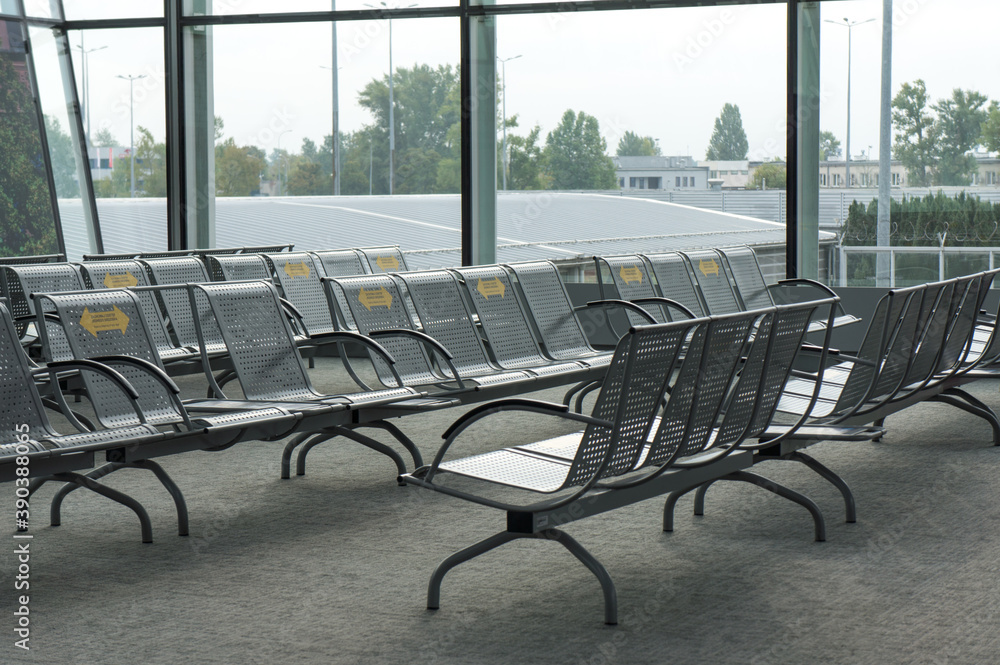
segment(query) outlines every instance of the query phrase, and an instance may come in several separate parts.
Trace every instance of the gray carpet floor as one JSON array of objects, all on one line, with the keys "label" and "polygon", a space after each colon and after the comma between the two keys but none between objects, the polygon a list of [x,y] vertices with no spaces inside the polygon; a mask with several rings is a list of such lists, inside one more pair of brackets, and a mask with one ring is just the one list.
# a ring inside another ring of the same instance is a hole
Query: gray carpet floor
[{"label": "gray carpet floor", "polygon": [[[47,486],[33,499],[30,653],[14,648],[16,558],[13,552],[13,486],[0,486],[8,534],[0,561],[0,663],[103,664],[231,663],[241,665],[336,663],[569,663],[578,664],[709,663],[919,663],[933,665],[1000,662],[1000,455],[984,422],[946,405],[924,404],[888,419],[889,435],[880,443],[822,443],[808,451],[847,479],[858,499],[859,522],[846,525],[838,492],[798,463],[770,462],[755,470],[814,498],[829,522],[827,543],[812,542],[812,523],[804,509],[749,485],[721,482],[709,492],[705,517],[692,517],[690,496],[680,500],[674,533],[660,531],[662,501],[650,501],[569,525],[566,529],[607,566],[619,590],[620,626],[604,626],[599,583],[586,569],[555,543],[516,541],[453,570],[444,581],[440,611],[424,610],[426,583],[436,563],[452,552],[505,528],[502,513],[414,487],[397,487],[389,459],[354,443],[333,440],[312,450],[305,476],[279,480],[279,442],[249,442],[222,452],[196,452],[160,460],[187,495],[192,535],[178,538],[173,507],[164,489],[146,472],[124,469],[105,480],[143,502],[152,517],[155,543],[142,545],[133,513],[91,493],[75,492],[64,504],[62,527],[47,527],[47,501],[56,489]],[[520,415],[489,422],[463,439],[458,451],[468,453],[571,430],[557,421]],[[397,420],[429,460],[458,409]],[[347,388],[334,360],[322,359],[312,376],[323,390]],[[1000,406],[995,382],[971,385],[971,391],[992,406]],[[191,397],[201,391],[197,379],[186,378],[183,386]],[[535,395],[558,400],[558,391]]]}]

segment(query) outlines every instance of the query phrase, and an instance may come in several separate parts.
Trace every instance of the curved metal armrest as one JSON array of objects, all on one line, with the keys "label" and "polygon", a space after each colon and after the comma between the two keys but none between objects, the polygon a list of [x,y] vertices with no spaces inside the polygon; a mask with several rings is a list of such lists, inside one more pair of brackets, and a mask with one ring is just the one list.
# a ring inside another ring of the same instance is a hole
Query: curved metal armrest
[{"label": "curved metal armrest", "polygon": [[[445,440],[429,467],[424,477],[425,482],[430,483],[437,471],[447,451],[461,433],[477,421],[489,415],[505,411],[524,411],[556,416],[573,421],[611,428],[615,425],[612,422],[569,411],[568,405],[522,398],[513,398],[487,403],[473,409],[454,422],[442,435]],[[589,482],[588,487],[593,485]]]},{"label": "curved metal armrest", "polygon": [[691,319],[698,318],[691,310],[681,303],[672,299],[663,297],[648,297],[646,298],[641,298],[630,301],[636,304],[642,304],[647,302],[660,304],[664,306],[673,308],[681,311],[686,316]]},{"label": "curved metal armrest", "polygon": [[[818,281],[804,278],[792,278],[780,280],[775,284],[778,286],[788,286],[799,285],[808,286],[822,290],[829,297],[835,297],[839,302],[840,298],[829,286],[825,285]],[[775,286],[776,285],[769,285],[768,288]]]},{"label": "curved metal armrest", "polygon": [[31,370],[32,375],[48,373],[53,390],[64,416],[81,432],[92,431],[80,422],[66,403],[58,386],[58,372],[67,370],[84,371],[92,371],[108,379],[125,393],[132,408],[141,424],[146,424],[146,418],[138,404],[139,393],[135,388],[121,373],[110,367],[92,359],[76,359],[50,362],[44,367]]},{"label": "curved metal armrest", "polygon": [[311,342],[322,345],[329,343],[339,344],[352,342],[361,344],[381,357],[387,364],[399,387],[403,387],[404,383],[394,367],[396,361],[390,353],[383,346],[373,339],[359,333],[348,331],[337,331],[318,334],[310,338]]},{"label": "curved metal armrest", "polygon": [[431,350],[441,356],[453,374],[455,380],[459,388],[464,390],[466,386],[457,368],[453,362],[454,355],[439,342],[427,334],[417,331],[409,329],[396,328],[374,331],[367,334],[370,338],[385,337],[409,337],[431,348]]},{"label": "curved metal armrest", "polygon": [[310,337],[309,333],[302,314],[297,307],[296,307],[287,299],[279,296],[279,300],[282,306],[285,310],[288,317],[295,320],[295,324],[305,336]]},{"label": "curved metal armrest", "polygon": [[585,305],[574,308],[574,312],[593,307],[600,307],[619,306],[631,311],[645,318],[648,323],[653,324],[659,323],[648,311],[630,301],[614,299],[601,299],[603,300],[589,301]]},{"label": "curved metal armrest", "polygon": [[117,363],[129,365],[145,371],[148,375],[168,390],[171,400],[188,430],[195,429],[191,422],[188,414],[179,397],[180,389],[174,381],[159,367],[148,361],[130,356],[114,355],[96,357],[92,359],[104,363]]}]

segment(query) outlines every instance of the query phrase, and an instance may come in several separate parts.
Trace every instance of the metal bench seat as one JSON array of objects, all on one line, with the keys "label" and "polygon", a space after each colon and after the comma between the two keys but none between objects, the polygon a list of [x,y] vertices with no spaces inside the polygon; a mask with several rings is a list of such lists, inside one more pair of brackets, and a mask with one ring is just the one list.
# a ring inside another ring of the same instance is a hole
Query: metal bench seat
[{"label": "metal bench seat", "polygon": [[[578,543],[556,526],[649,498],[692,487],[710,479],[744,471],[752,462],[750,453],[735,450],[740,442],[766,430],[778,398],[772,387],[785,382],[814,308],[812,304],[630,328],[620,339],[591,414],[570,413],[565,406],[516,398],[487,403],[466,413],[443,433],[445,440],[431,464],[403,477],[406,482],[507,512],[507,529],[446,558],[431,575],[427,605],[430,610],[440,607],[440,586],[446,573],[459,564],[518,538],[536,538],[560,542],[596,575],[604,592],[606,624],[617,623],[617,597],[608,571]],[[451,447],[476,421],[506,410],[553,415],[587,425],[581,432],[457,459],[444,459]],[[524,504],[497,500],[487,488],[498,485],[551,496],[540,500],[529,496]],[[461,475],[484,484],[478,489],[446,483],[450,475]]]}]

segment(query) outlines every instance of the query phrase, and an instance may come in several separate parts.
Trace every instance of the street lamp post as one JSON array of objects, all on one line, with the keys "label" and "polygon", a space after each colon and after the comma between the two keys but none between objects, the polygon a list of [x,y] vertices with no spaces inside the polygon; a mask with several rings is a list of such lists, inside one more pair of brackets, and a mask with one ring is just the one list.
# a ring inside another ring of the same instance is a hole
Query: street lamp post
[{"label": "street lamp post", "polygon": [[[280,150],[281,139],[284,134],[290,132],[290,129],[287,129],[280,132],[278,136],[277,143],[277,157],[280,158],[281,156]],[[283,188],[281,183],[280,170],[280,164],[278,167],[278,196],[281,196],[283,193]],[[286,164],[286,176],[285,178],[287,187],[287,160],[285,160]]]},{"label": "street lamp post", "polygon": [[131,171],[130,178],[130,198],[135,198],[135,157],[134,134],[134,81],[146,77],[146,75],[117,75],[118,78],[129,81],[130,87],[130,167]]},{"label": "street lamp post", "polygon": [[506,62],[520,58],[521,54],[506,58],[496,58],[501,64],[502,73],[501,78],[503,86],[502,107],[503,140],[502,147],[502,170],[503,174],[502,179],[503,187],[503,191],[507,191],[507,174],[509,166],[508,149],[507,150],[506,99],[507,85],[505,71]]},{"label": "street lamp post", "polygon": [[88,54],[107,48],[106,45],[89,49],[85,49],[84,33],[81,33],[81,42],[77,47],[81,53],[82,82],[83,92],[83,114],[86,127],[87,141],[89,146],[91,142],[90,137],[91,136],[90,119],[89,72]]},{"label": "street lamp post", "polygon": [[845,17],[843,23],[831,20],[826,20],[826,22],[848,28],[848,57],[847,80],[847,128],[845,146],[845,179],[847,188],[851,188],[850,169],[851,154],[850,151],[850,124],[851,102],[851,47],[852,43],[851,39],[853,27],[874,21],[876,19],[872,18],[862,21],[851,21]]},{"label": "street lamp post", "polygon": [[[392,39],[392,21],[391,16],[388,20],[389,40],[389,136],[389,180],[388,184],[389,194],[393,195],[394,173],[394,153],[395,149],[394,132],[394,105],[393,82]],[[378,4],[383,8],[389,8],[389,5],[383,1]],[[365,3],[365,6],[377,9],[375,5]],[[405,8],[415,7],[416,4],[409,4]]]},{"label": "street lamp post", "polygon": [[333,147],[332,151],[333,189],[333,194],[339,197],[341,188],[340,161],[339,120],[339,88],[336,45],[336,24],[334,24],[334,50],[333,59],[334,67],[329,67],[324,65],[320,65],[320,69],[333,69],[332,79],[333,79],[332,85],[333,113],[332,111],[333,127],[332,141]]}]

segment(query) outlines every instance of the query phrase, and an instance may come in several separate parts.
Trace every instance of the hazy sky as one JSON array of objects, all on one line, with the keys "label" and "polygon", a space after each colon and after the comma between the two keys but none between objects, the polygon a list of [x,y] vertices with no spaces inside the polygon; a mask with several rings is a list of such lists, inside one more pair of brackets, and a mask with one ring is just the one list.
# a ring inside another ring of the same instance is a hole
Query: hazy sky
[{"label": "hazy sky", "polygon": [[[503,17],[497,19],[498,56],[522,56],[507,63],[507,115],[519,114],[521,134],[537,123],[546,135],[568,107],[597,116],[611,153],[624,130],[658,138],[663,153],[704,157],[715,119],[726,102],[740,106],[753,158],[784,157],[785,59],[785,4],[763,6],[698,8]],[[215,95],[215,113],[224,119],[226,136],[270,150],[278,145],[298,151],[305,136],[318,142],[331,131],[331,27],[327,24],[213,27]],[[893,92],[903,83],[923,77],[933,101],[948,95],[957,87],[974,89],[1000,100],[1000,72],[995,53],[996,26],[1000,24],[1000,3],[988,0],[895,0]],[[92,131],[107,126],[121,143],[128,144],[129,110],[128,83],[116,75],[145,74],[136,84],[135,120],[161,140],[164,134],[162,36],[160,29],[89,31],[86,48],[106,47],[89,55]],[[823,19],[877,20],[853,28],[852,106],[852,154],[857,155],[871,147],[877,156],[882,1],[857,0],[822,3]],[[370,80],[388,72],[388,23],[377,21],[340,24],[339,43],[341,130],[352,131],[371,121],[369,115],[357,105],[357,92]],[[459,52],[458,19],[393,20],[393,66],[458,64]],[[847,28],[824,23],[821,38],[822,129],[833,131],[843,144],[846,126]],[[34,33],[40,77],[51,79],[56,75],[54,49],[45,50],[45,31]],[[216,0],[217,11],[258,11],[275,5],[261,0]],[[46,114],[61,112],[55,86],[42,88]],[[294,5],[306,9],[329,8],[329,1],[305,0]],[[67,5],[67,15],[77,18],[84,3],[79,0]],[[361,7],[360,0],[340,0],[338,8]],[[110,2],[105,9],[113,17],[123,3]],[[74,48],[78,81],[82,75],[78,49]],[[74,46],[81,42],[78,32],[70,37]]]}]

